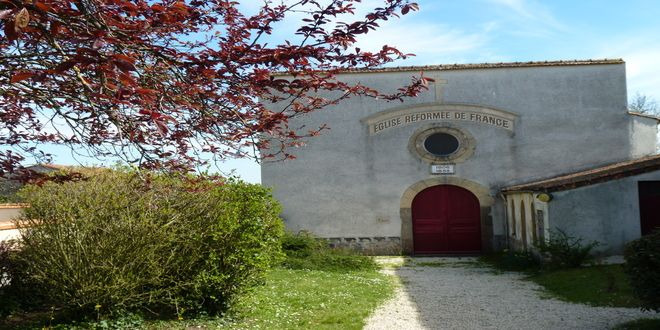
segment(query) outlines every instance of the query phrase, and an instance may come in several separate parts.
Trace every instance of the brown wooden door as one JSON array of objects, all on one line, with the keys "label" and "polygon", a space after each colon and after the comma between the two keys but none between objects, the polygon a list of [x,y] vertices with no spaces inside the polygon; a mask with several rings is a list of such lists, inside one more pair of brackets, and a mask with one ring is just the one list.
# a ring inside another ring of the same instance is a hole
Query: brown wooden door
[{"label": "brown wooden door", "polygon": [[477,253],[481,251],[480,208],[478,200],[472,193],[463,188],[450,185],[441,185],[428,188],[422,191],[413,199],[412,206],[414,254],[441,254],[464,253]]},{"label": "brown wooden door", "polygon": [[650,234],[653,230],[660,230],[660,181],[640,181],[638,186],[639,190],[640,221],[641,227],[641,234],[644,235]]}]

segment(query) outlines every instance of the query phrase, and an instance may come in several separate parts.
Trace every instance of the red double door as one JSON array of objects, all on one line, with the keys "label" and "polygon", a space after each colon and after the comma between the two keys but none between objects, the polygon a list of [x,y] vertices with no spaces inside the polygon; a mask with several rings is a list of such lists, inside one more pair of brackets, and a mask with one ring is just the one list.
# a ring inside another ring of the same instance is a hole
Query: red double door
[{"label": "red double door", "polygon": [[412,203],[413,235],[414,254],[448,254],[477,253],[481,252],[480,208],[478,199],[469,191],[463,188],[451,185],[440,185],[427,188],[419,193],[414,199]]}]

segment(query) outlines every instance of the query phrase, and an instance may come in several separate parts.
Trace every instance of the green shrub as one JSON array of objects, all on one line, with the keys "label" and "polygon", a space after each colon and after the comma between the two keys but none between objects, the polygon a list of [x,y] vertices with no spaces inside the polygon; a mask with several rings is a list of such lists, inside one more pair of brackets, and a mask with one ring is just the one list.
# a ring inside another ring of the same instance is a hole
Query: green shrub
[{"label": "green shrub", "polygon": [[628,243],[625,248],[624,255],[626,263],[624,264],[625,271],[629,278],[633,289],[633,293],[642,301],[642,308],[646,310],[653,310],[660,313],[660,230],[657,230],[651,234]]},{"label": "green shrub", "polygon": [[542,263],[545,268],[557,269],[574,268],[579,267],[593,260],[592,250],[600,243],[593,241],[584,246],[583,239],[569,236],[563,231],[558,229],[550,231],[550,236],[547,242],[541,241],[537,246],[542,256]]},{"label": "green shrub", "polygon": [[301,231],[296,234],[286,231],[282,238],[282,250],[288,255],[308,256],[317,251],[327,248],[328,244],[323,240],[316,237],[312,234],[306,231]]},{"label": "green shrub", "polygon": [[297,234],[286,233],[282,239],[282,248],[286,256],[282,264],[284,268],[293,269],[320,270],[327,271],[344,271],[367,270],[374,270],[378,268],[377,264],[372,258],[359,254],[353,250],[345,248],[331,248],[325,240],[318,238],[307,232],[301,232]]},{"label": "green shrub", "polygon": [[12,261],[12,255],[14,251],[16,244],[12,239],[7,241],[0,241],[0,291],[7,287],[10,283],[10,279],[4,276],[1,276],[1,274],[9,274],[13,268]]},{"label": "green shrub", "polygon": [[0,299],[2,302],[0,305],[0,317],[5,316],[17,308],[18,304],[15,298],[17,296],[12,293],[10,288],[11,278],[15,276],[13,270],[16,268],[13,261],[13,256],[16,243],[10,240],[11,241],[0,241]]},{"label": "green shrub", "polygon": [[12,275],[12,287],[28,287],[44,298],[45,304],[72,315],[97,318],[98,314],[117,316],[129,311],[160,316],[179,316],[201,312],[215,313],[223,310],[237,294],[260,281],[265,270],[281,256],[280,243],[283,225],[278,217],[281,208],[266,188],[237,181],[215,182],[192,177],[184,178],[155,174],[142,177],[135,173],[124,171],[103,171],[86,180],[59,184],[49,182],[41,187],[27,186],[20,194],[30,205],[22,217],[30,227],[21,228],[20,249],[13,258],[20,267],[20,278]]}]

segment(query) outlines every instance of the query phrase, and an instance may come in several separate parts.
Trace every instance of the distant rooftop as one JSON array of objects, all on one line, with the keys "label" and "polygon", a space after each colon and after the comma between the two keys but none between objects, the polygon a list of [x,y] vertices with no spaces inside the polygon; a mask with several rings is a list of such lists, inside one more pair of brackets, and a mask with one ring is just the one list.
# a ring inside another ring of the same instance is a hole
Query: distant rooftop
[{"label": "distant rooftop", "polygon": [[655,171],[660,169],[660,155],[654,155],[636,159],[612,164],[605,166],[542,180],[507,187],[500,190],[504,193],[508,193],[528,191],[536,191],[549,192],[567,190],[590,185]]},{"label": "distant rooftop", "polygon": [[65,169],[71,167],[71,166],[57,164],[49,163],[38,163],[25,167],[29,169],[30,169],[38,167],[42,167],[51,169],[56,170]]}]

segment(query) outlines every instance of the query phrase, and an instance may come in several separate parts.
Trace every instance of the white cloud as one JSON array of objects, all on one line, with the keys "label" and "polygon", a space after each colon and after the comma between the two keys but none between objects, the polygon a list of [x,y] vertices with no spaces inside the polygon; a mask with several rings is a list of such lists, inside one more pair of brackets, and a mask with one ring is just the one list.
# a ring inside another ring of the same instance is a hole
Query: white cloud
[{"label": "white cloud", "polygon": [[529,19],[534,17],[534,16],[527,7],[525,0],[489,0],[490,2],[507,7],[512,10],[519,15]]},{"label": "white cloud", "polygon": [[558,32],[568,32],[568,27],[559,21],[548,7],[534,0],[485,0],[488,2],[496,5],[506,12],[502,13],[502,19],[510,25],[520,27],[516,29],[511,29],[512,34],[518,35],[535,36],[548,36]]},{"label": "white cloud", "polygon": [[489,33],[496,30],[500,28],[501,24],[500,22],[494,21],[489,21],[482,24],[481,25],[482,30],[487,33]]},{"label": "white cloud", "polygon": [[365,51],[377,51],[384,45],[394,46],[402,52],[415,54],[416,56],[395,64],[404,65],[434,64],[463,62],[462,59],[469,58],[483,49],[487,42],[487,33],[498,27],[496,22],[478,27],[475,32],[470,32],[441,23],[431,19],[420,12],[412,12],[407,15],[380,23],[380,27],[375,30],[360,36],[356,45]]},{"label": "white cloud", "polygon": [[634,50],[628,53],[622,55],[627,64],[627,73],[629,84],[628,89],[632,92],[639,92],[648,95],[652,95],[656,100],[660,100],[660,47],[650,48],[646,48]]},{"label": "white cloud", "polygon": [[609,38],[600,48],[599,58],[622,58],[626,63],[627,87],[629,96],[633,96],[637,93],[643,94],[651,97],[656,100],[660,100],[660,38],[655,35],[645,35],[641,34],[634,37],[620,36]]},{"label": "white cloud", "polygon": [[[374,31],[357,36],[358,41],[355,46],[360,48],[364,51],[378,51],[385,45],[393,46],[405,53],[411,53],[417,55],[402,62],[397,62],[396,65],[414,65],[464,62],[464,59],[474,58],[475,53],[483,54],[487,52],[482,48],[486,43],[486,37],[488,33],[498,28],[498,22],[492,21],[482,25],[476,26],[476,32],[469,32],[430,20],[419,12],[410,12],[409,14],[379,22],[380,26]],[[269,44],[273,45],[286,40],[294,41],[300,38],[294,34],[296,28],[300,26],[302,18],[308,17],[304,13],[294,12],[289,14],[285,20],[277,24],[272,36],[268,37]],[[365,15],[375,8],[383,5],[383,0],[366,0],[356,6],[355,15],[344,15],[336,19],[337,21],[348,22],[363,19]]]},{"label": "white cloud", "polygon": [[397,22],[397,24],[388,24],[363,36],[356,46],[366,51],[377,51],[384,45],[391,45],[406,53],[416,54],[415,62],[430,60],[435,63],[446,61],[476,50],[485,44],[485,39],[483,35],[466,33],[460,30],[451,28],[445,25],[420,22]]}]

